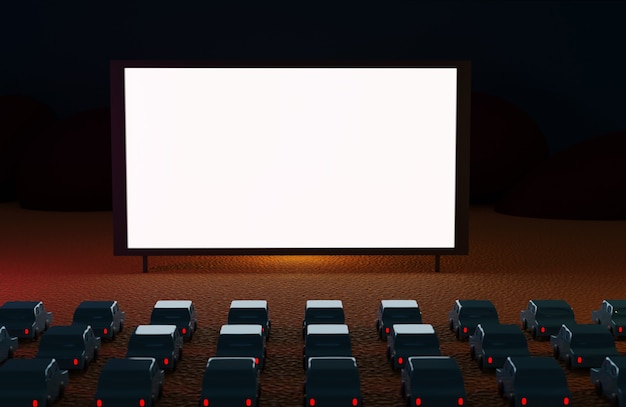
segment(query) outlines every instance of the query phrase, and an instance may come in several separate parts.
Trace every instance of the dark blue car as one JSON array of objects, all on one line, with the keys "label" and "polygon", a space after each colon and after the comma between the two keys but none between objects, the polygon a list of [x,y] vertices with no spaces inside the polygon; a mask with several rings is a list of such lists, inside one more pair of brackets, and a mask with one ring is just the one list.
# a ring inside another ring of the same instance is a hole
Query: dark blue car
[{"label": "dark blue car", "polygon": [[596,323],[606,327],[613,336],[617,339],[621,339],[626,338],[626,300],[605,300],[601,304],[600,309],[592,311],[592,320]]},{"label": "dark blue car", "polygon": [[553,335],[550,340],[553,353],[555,358],[564,360],[568,369],[572,369],[584,367],[599,367],[604,361],[607,356],[617,356],[618,354],[613,337],[604,326],[592,324],[563,324],[557,335]]},{"label": "dark blue car", "polygon": [[107,361],[100,374],[94,400],[95,407],[134,407],[138,406],[149,407],[154,405],[162,393],[164,375],[155,358],[112,358]]},{"label": "dark blue car", "polygon": [[0,364],[6,360],[12,358],[14,354],[18,347],[18,338],[10,336],[9,332],[4,326],[0,326]]},{"label": "dark blue car", "polygon": [[86,324],[90,325],[98,337],[113,340],[117,334],[121,332],[123,328],[125,320],[125,312],[121,311],[118,302],[114,301],[82,301],[75,310],[73,316],[72,324]]},{"label": "dark blue car", "polygon": [[600,367],[590,369],[590,379],[595,388],[596,394],[600,397],[605,397],[610,401],[611,406],[620,407],[626,406],[626,356],[607,356]]},{"label": "dark blue car", "polygon": [[507,357],[512,356],[530,356],[529,350],[526,338],[524,334],[518,325],[510,324],[481,324],[477,326],[473,335],[469,338],[470,350],[470,358],[476,360],[480,369],[497,368],[502,367]]},{"label": "dark blue car", "polygon": [[381,339],[386,340],[394,324],[422,324],[422,315],[417,301],[413,300],[382,300],[377,311],[376,324],[376,328]]},{"label": "dark blue car", "polygon": [[551,335],[556,335],[562,324],[566,323],[568,324],[575,323],[575,319],[573,310],[569,304],[563,300],[529,300],[526,309],[521,311],[520,316],[523,329],[530,332],[533,339],[549,339]]},{"label": "dark blue car", "polygon": [[95,360],[101,347],[101,339],[96,336],[92,328],[88,325],[80,325],[76,324],[67,326],[53,326],[42,336],[36,358],[55,358],[61,368],[71,370],[85,370],[91,362]]},{"label": "dark blue car", "polygon": [[488,300],[456,300],[451,311],[448,312],[449,322],[449,327],[454,333],[457,339],[462,340],[469,338],[473,334],[476,327],[479,323],[499,323],[498,314],[492,302]]},{"label": "dark blue car", "polygon": [[308,407],[319,406],[317,407],[330,406],[362,406],[362,399],[359,372],[355,358],[351,357],[313,357],[308,360],[305,378],[304,389],[304,406]]},{"label": "dark blue car", "polygon": [[409,358],[401,373],[401,396],[406,399],[408,406],[424,406],[453,407],[464,406],[466,401],[466,395],[463,378],[460,368],[455,359],[448,356],[415,356]]},{"label": "dark blue car", "polygon": [[403,368],[409,356],[437,356],[441,355],[439,339],[431,324],[394,324],[387,340],[387,355],[393,368],[398,369]]},{"label": "dark blue car", "polygon": [[30,339],[36,339],[52,325],[52,313],[46,311],[42,301],[10,301],[5,303],[0,309],[0,325],[4,325],[8,330],[10,335],[14,337]]},{"label": "dark blue car", "polygon": [[6,361],[0,368],[0,406],[27,406],[44,407],[49,406],[62,397],[65,388],[68,384],[68,371],[61,369],[54,358],[43,358],[27,359],[19,358]]},{"label": "dark blue car", "polygon": [[258,405],[260,392],[260,376],[254,358],[250,357],[214,357],[208,359],[203,378],[202,387],[199,404],[200,407],[227,407],[238,406],[255,407]]}]

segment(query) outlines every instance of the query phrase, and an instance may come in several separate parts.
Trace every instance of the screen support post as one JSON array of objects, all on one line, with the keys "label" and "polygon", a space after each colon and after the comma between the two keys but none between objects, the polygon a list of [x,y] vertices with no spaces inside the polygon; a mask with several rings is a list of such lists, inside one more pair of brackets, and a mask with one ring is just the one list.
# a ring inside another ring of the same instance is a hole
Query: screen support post
[{"label": "screen support post", "polygon": [[435,272],[440,272],[440,255],[435,255]]},{"label": "screen support post", "polygon": [[142,263],[143,273],[147,273],[148,271],[148,256],[144,255],[143,257],[142,255]]}]

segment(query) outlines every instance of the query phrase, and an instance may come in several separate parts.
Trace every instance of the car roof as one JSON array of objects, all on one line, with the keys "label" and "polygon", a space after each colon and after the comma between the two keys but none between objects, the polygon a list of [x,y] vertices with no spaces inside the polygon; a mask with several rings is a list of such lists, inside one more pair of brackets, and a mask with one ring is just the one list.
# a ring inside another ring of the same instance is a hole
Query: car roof
[{"label": "car roof", "polygon": [[529,369],[558,369],[559,371],[563,370],[557,360],[551,357],[543,356],[545,357],[537,356],[509,356],[508,358],[511,364],[516,370]]},{"label": "car roof", "polygon": [[267,309],[267,301],[265,300],[232,300],[231,303],[230,308],[260,308]]},{"label": "car roof", "polygon": [[147,357],[133,357],[129,358],[109,358],[103,368],[102,372],[109,371],[116,371],[120,370],[129,371],[144,371],[149,368],[152,364],[156,362],[156,359]]},{"label": "car roof", "polygon": [[383,308],[419,308],[416,300],[381,300],[381,304]]},{"label": "car roof", "polygon": [[455,301],[458,302],[456,303],[462,307],[473,308],[496,308],[490,300],[465,300],[459,299]]},{"label": "car roof", "polygon": [[485,334],[523,334],[522,330],[518,325],[514,324],[480,323],[479,325],[482,329]]},{"label": "car roof", "polygon": [[255,334],[262,335],[262,326],[255,324],[235,324],[237,325],[230,324],[222,325],[220,331],[220,335],[225,334]]},{"label": "car roof", "polygon": [[105,308],[111,308],[118,301],[112,300],[110,301],[84,301],[79,304],[77,308],[98,308],[96,309]]},{"label": "car roof", "polygon": [[434,334],[435,332],[433,326],[430,324],[393,324],[393,331],[398,334]]},{"label": "car roof", "polygon": [[12,358],[5,361],[0,367],[0,371],[5,372],[9,371],[22,372],[43,372],[47,368],[54,363],[55,360],[52,358]]},{"label": "car roof", "polygon": [[164,335],[162,334],[170,335],[174,333],[177,329],[177,325],[138,325],[136,328],[134,333],[138,335]]},{"label": "car roof", "polygon": [[343,308],[343,305],[341,300],[307,300],[306,304],[306,308]]},{"label": "car roof", "polygon": [[8,301],[3,304],[2,308],[11,309],[16,309],[33,308],[43,302],[39,301]]},{"label": "car roof", "polygon": [[90,325],[84,324],[73,324],[71,325],[58,325],[52,326],[46,330],[45,336],[60,335],[81,335],[87,331],[90,327]]},{"label": "car roof", "polygon": [[192,301],[190,300],[160,300],[155,303],[154,308],[188,308],[192,305]]},{"label": "car roof", "polygon": [[255,359],[252,357],[212,357],[207,360],[206,368],[225,370],[255,369]]},{"label": "car roof", "polygon": [[344,357],[337,356],[333,357],[310,357],[308,360],[308,367],[315,369],[353,369],[357,367],[356,359],[353,357]]},{"label": "car roof", "polygon": [[571,309],[571,306],[564,300],[541,299],[532,299],[528,301],[531,302],[537,306],[538,308],[545,307],[556,308],[560,308]]},{"label": "car roof", "polygon": [[455,359],[449,356],[410,356],[407,361],[413,369],[419,368],[429,370],[438,370],[459,369],[459,365]]},{"label": "car roof", "polygon": [[308,324],[307,327],[307,334],[349,334],[349,330],[347,324]]}]

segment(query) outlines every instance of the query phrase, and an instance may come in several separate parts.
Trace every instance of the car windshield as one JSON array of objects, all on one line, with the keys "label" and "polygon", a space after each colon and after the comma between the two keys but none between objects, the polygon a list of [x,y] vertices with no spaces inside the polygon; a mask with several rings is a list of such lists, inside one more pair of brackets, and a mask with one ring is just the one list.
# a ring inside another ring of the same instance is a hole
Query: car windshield
[{"label": "car windshield", "polygon": [[251,369],[243,370],[213,370],[211,369],[205,373],[203,380],[203,390],[208,390],[214,393],[216,392],[225,391],[232,392],[233,390],[248,391],[253,393],[256,386],[256,371]]},{"label": "car windshield", "polygon": [[[219,338],[217,347],[220,352],[224,351],[233,352],[237,355],[249,355],[256,354],[263,346],[262,338],[260,335],[230,334],[228,335],[221,335]],[[250,350],[257,351],[250,354]]]},{"label": "car windshield", "polygon": [[149,387],[151,386],[151,382],[149,372],[126,371],[122,370],[114,370],[101,374],[98,384],[98,390],[107,390],[114,391],[122,389],[137,389]]},{"label": "car windshield", "polygon": [[179,325],[188,323],[190,318],[189,311],[185,309],[167,308],[154,308],[151,317],[151,324]]},{"label": "car windshield", "polygon": [[572,335],[571,346],[574,347],[585,347],[589,348],[596,347],[615,347],[615,343],[613,337],[609,334],[607,335],[591,333],[587,334],[581,334],[580,333]]},{"label": "car windshield", "polygon": [[314,390],[316,394],[344,394],[352,389],[356,390],[360,389],[359,377],[357,369],[341,369],[337,370],[317,369],[310,368],[307,374],[306,380],[307,382],[307,387]]},{"label": "car windshield", "polygon": [[0,389],[11,390],[25,390],[40,389],[45,387],[45,378],[43,373],[30,372],[22,371],[23,372],[8,371],[0,375]]},{"label": "car windshield", "polygon": [[542,307],[537,310],[536,315],[537,318],[556,318],[569,317],[573,317],[573,312],[570,310],[562,308],[550,307]]},{"label": "car windshield", "polygon": [[451,370],[437,370],[429,371],[419,370],[413,372],[411,379],[412,387],[417,388],[426,388],[430,390],[439,389],[448,392],[455,388],[459,383],[463,384],[460,372]]},{"label": "car windshield", "polygon": [[421,316],[420,312],[418,308],[385,308],[383,315],[383,319],[388,319],[398,323],[409,322],[419,323],[421,320]]},{"label": "car windshield", "polygon": [[163,335],[132,335],[129,342],[129,348],[133,347],[150,348],[164,348],[168,347],[170,348],[173,346],[171,337]]},{"label": "car windshield", "polygon": [[85,344],[82,336],[70,335],[43,335],[41,341],[40,348],[49,348],[53,347],[56,349],[62,348],[67,349],[84,348]]},{"label": "car windshield", "polygon": [[398,349],[408,349],[431,348],[435,348],[439,347],[439,341],[435,335],[397,335],[395,340],[395,344],[394,346]]},{"label": "car windshield", "polygon": [[567,384],[565,376],[559,371],[555,371],[550,369],[524,369],[516,372],[515,380],[517,384],[533,386],[537,385],[542,387],[560,385],[566,386]]},{"label": "car windshield", "polygon": [[112,321],[112,314],[110,310],[104,309],[82,309],[78,308],[75,312],[73,317],[75,322],[82,321],[92,321],[96,320],[103,321]]},{"label": "car windshield", "polygon": [[345,323],[345,316],[342,308],[312,308],[311,309],[307,309],[306,313],[305,318],[308,324],[317,323],[323,324],[326,323]]},{"label": "car windshield", "polygon": [[242,308],[233,308],[229,311],[228,318],[228,323],[233,324],[265,324],[267,320],[267,314],[266,310],[262,309]]},{"label": "car windshield", "polygon": [[32,309],[0,309],[0,321],[15,321],[28,320],[32,321],[34,318],[34,313]]},{"label": "car windshield", "polygon": [[490,308],[468,308],[463,307],[459,315],[465,319],[469,318],[470,319],[493,318],[497,318],[497,314],[495,310]]}]

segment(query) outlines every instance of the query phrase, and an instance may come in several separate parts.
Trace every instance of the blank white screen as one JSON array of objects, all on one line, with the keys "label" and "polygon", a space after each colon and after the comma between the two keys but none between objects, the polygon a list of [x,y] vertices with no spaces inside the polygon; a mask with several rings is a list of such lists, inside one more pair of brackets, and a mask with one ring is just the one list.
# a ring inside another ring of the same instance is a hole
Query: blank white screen
[{"label": "blank white screen", "polygon": [[457,91],[457,68],[125,68],[125,131],[128,249],[280,248],[454,248]]}]

